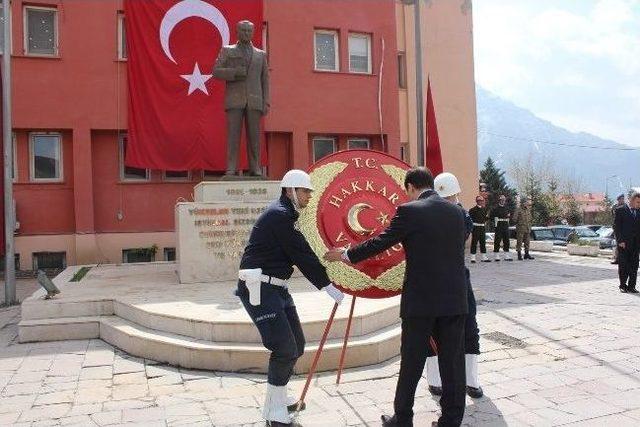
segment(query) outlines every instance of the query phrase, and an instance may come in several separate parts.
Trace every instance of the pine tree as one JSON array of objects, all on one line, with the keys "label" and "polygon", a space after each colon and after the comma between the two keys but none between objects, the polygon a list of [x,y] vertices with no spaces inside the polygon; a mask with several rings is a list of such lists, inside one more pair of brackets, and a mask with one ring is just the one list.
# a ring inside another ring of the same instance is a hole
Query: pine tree
[{"label": "pine tree", "polygon": [[486,184],[489,195],[487,203],[488,210],[490,210],[497,206],[499,196],[503,194],[507,197],[507,205],[510,211],[514,213],[515,207],[516,191],[508,185],[504,176],[506,172],[497,168],[491,157],[488,157],[483,168],[480,172],[480,181],[485,184]]}]

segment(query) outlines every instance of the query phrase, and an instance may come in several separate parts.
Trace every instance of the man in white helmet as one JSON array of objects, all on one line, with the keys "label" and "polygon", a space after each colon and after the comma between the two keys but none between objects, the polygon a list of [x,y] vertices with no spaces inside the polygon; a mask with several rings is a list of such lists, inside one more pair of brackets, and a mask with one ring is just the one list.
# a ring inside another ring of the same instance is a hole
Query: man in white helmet
[{"label": "man in white helmet", "polygon": [[282,194],[280,198],[272,203],[259,217],[252,230],[240,264],[239,280],[237,292],[247,312],[258,329],[264,346],[271,351],[268,369],[268,383],[263,415],[269,426],[291,425],[292,419],[290,412],[294,411],[296,399],[287,396],[286,387],[298,358],[304,353],[305,339],[296,308],[287,287],[287,281],[293,272],[293,265],[297,266],[304,276],[315,286],[326,291],[339,304],[345,295],[331,283],[326,271],[302,234],[295,226],[300,210],[308,205],[313,189],[309,175],[301,170],[289,170],[281,181]]},{"label": "man in white helmet", "polygon": [[[473,398],[479,398],[483,396],[483,391],[479,384],[478,371],[478,357],[480,353],[479,338],[479,330],[476,317],[477,310],[475,298],[470,280],[469,270],[465,268],[467,287],[467,294],[469,310],[465,323],[465,354],[466,388],[467,394]],[[458,195],[462,192],[457,176],[447,172],[438,175],[434,180],[434,187],[441,197],[453,203],[459,204]],[[429,345],[427,363],[427,378],[430,392],[435,395],[442,395],[442,384],[439,369],[438,358],[434,350]],[[469,215],[465,210],[465,217],[467,228],[466,238],[468,238],[474,223]]]}]

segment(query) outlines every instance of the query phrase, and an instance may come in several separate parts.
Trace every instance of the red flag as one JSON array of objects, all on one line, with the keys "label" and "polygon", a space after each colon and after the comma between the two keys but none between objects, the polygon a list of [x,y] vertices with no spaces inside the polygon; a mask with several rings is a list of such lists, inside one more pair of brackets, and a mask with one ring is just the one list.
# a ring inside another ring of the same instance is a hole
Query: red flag
[{"label": "red flag", "polygon": [[[128,86],[129,90],[128,111],[129,131],[125,163],[129,166],[168,170],[204,169],[221,171],[226,169],[226,139],[224,103],[225,82],[212,77],[213,65],[222,46],[236,42],[236,22],[247,19],[255,23],[254,46],[261,47],[263,14],[262,0],[144,0],[124,0],[128,61]],[[240,150],[241,168],[246,166],[244,150]]]},{"label": "red flag", "polygon": [[426,124],[427,136],[426,145],[425,164],[435,176],[443,172],[443,166],[439,140],[436,116],[431,87],[429,78],[428,83],[426,117]]}]

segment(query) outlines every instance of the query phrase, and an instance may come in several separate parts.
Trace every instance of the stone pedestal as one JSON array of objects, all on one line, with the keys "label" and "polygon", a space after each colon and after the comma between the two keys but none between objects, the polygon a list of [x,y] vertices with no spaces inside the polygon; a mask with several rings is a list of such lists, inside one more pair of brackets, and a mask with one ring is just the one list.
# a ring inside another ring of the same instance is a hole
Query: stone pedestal
[{"label": "stone pedestal", "polygon": [[180,283],[212,282],[234,280],[237,276],[239,263],[254,223],[267,206],[280,196],[279,181],[235,181],[233,182],[204,182],[197,185],[194,189],[195,202],[177,203],[175,211],[177,242],[176,248]]}]

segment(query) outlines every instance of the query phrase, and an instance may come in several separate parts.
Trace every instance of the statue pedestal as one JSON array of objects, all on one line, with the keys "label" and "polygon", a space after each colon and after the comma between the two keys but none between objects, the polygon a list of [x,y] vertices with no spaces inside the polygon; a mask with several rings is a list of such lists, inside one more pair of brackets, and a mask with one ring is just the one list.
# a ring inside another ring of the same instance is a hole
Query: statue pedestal
[{"label": "statue pedestal", "polygon": [[280,196],[281,191],[279,181],[219,181],[199,183],[194,189],[194,202],[178,203],[175,208],[175,214],[177,241],[176,250],[180,283],[214,282],[237,279],[239,263],[254,223],[267,206]]}]

